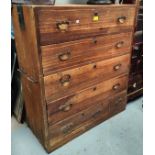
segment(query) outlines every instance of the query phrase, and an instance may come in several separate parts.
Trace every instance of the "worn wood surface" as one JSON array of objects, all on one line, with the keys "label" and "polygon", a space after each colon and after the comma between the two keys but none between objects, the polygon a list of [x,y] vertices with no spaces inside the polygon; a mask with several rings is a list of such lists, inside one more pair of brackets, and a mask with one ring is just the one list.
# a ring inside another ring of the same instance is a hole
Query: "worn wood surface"
[{"label": "worn wood surface", "polygon": [[[87,8],[79,7],[75,9],[71,7],[68,7],[66,11],[65,7],[52,9],[47,7],[39,7],[35,9],[36,14],[38,22],[38,27],[40,34],[40,44],[43,45],[47,45],[55,43],[60,43],[60,42],[76,40],[82,38],[86,38],[86,37],[94,35],[95,36],[101,34],[107,34],[112,33],[110,34],[121,32],[131,32],[133,27],[134,21],[135,6],[130,7],[126,6],[118,7],[117,6],[113,7],[114,6],[108,7],[102,7],[101,5],[101,8],[93,8],[89,9]],[[57,24],[66,23],[67,28],[65,32],[60,30],[57,26]],[[118,19],[122,17],[126,18],[125,19],[124,23],[122,23],[118,22]],[[99,17],[98,21],[93,22],[93,17],[96,16],[97,13],[98,19]]]},{"label": "worn wood surface", "polygon": [[[49,139],[50,145],[53,149],[56,149],[57,147],[62,145],[68,142],[69,140],[74,138],[100,123],[112,116],[124,110],[125,109],[126,101],[126,91],[124,91],[120,93],[109,98],[106,98],[106,100],[101,100],[100,102],[96,103],[96,105],[89,108],[83,111],[78,113],[71,117],[52,126],[49,127],[50,136],[51,138]],[[123,101],[119,102],[117,102],[121,105],[118,110],[117,106],[114,114],[114,109],[111,109],[111,104],[119,100],[121,97]],[[53,137],[55,135],[57,135],[56,137]],[[53,139],[55,140],[52,140],[52,136]],[[83,116],[87,115],[86,116],[86,117]],[[79,123],[76,122],[81,122]]]},{"label": "worn wood surface", "polygon": [[54,74],[44,77],[45,93],[46,99],[47,101],[51,100],[55,100],[64,96],[75,93],[94,85],[105,80],[119,75],[124,74],[129,72],[129,65],[130,59],[129,54],[103,61],[101,61],[77,68]]},{"label": "worn wood surface", "polygon": [[[67,94],[69,96],[60,99],[55,102],[54,101],[50,103],[49,101],[48,105],[48,120],[49,124],[53,124],[69,116],[73,115],[78,112],[94,104],[99,100],[103,100],[124,90],[127,89],[127,76],[122,76],[124,77],[119,77],[108,80],[92,86],[81,92],[74,94],[71,95]],[[119,85],[119,86],[115,91],[114,87],[116,86]]]},{"label": "worn wood surface", "polygon": [[17,53],[20,71],[21,73],[21,78],[23,89],[23,93],[25,102],[26,114],[29,126],[40,141],[46,148],[47,144],[47,137],[48,133],[47,126],[44,97],[43,80],[41,77],[42,73],[38,46],[36,30],[35,26],[34,13],[32,8],[30,7],[23,7],[23,12],[25,23],[25,28],[23,31],[20,27],[19,21],[18,18],[18,14],[16,4],[15,6],[14,4],[12,13],[13,19],[14,30],[15,34],[15,38]]},{"label": "worn wood surface", "polygon": [[[68,69],[73,68],[93,62],[121,55],[128,53],[130,53],[131,49],[131,43],[132,33],[120,33],[122,34],[103,36],[99,36],[72,42],[59,44],[55,45],[45,46],[41,47],[43,69],[44,75],[48,75],[52,73]],[[61,59],[60,56],[66,56],[66,59],[64,60]],[[116,47],[120,44],[122,46],[118,47]]]},{"label": "worn wood surface", "polygon": [[117,5],[99,6],[77,5],[62,6],[34,5],[24,5],[23,9],[25,25],[25,30],[20,29],[18,18],[16,4],[13,8],[13,17],[18,58],[21,72],[24,96],[29,126],[48,152],[52,151],[91,128],[125,109],[126,103],[128,75],[129,71],[131,51],[131,47],[133,35],[136,5]]}]

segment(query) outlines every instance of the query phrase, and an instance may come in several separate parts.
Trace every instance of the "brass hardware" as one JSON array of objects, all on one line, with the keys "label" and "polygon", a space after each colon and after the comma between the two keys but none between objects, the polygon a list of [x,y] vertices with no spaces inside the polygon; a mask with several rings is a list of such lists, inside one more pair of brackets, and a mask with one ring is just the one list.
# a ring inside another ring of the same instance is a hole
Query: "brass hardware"
[{"label": "brass hardware", "polygon": [[127,17],[123,16],[118,18],[118,22],[121,24],[125,23],[126,19],[126,18]]},{"label": "brass hardware", "polygon": [[116,46],[117,48],[121,48],[123,46],[124,42],[122,41],[116,44]]},{"label": "brass hardware", "polygon": [[60,110],[64,111],[65,112],[69,111],[70,110],[72,105],[74,104],[71,103],[69,104],[65,104],[60,106],[59,109]]},{"label": "brass hardware", "polygon": [[121,85],[119,83],[113,86],[113,90],[118,90],[119,89]]},{"label": "brass hardware", "polygon": [[66,87],[70,84],[71,76],[67,74],[68,75],[64,75],[60,80],[60,83],[64,86]]},{"label": "brass hardware", "polygon": [[57,22],[57,28],[62,32],[66,32],[68,30],[69,26],[69,21],[59,21],[61,22]]},{"label": "brass hardware", "polygon": [[123,65],[119,64],[113,67],[114,71],[118,71],[121,67]]},{"label": "brass hardware", "polygon": [[73,126],[75,124],[72,123],[70,123],[61,128],[62,132],[65,134],[69,133],[69,131]]},{"label": "brass hardware", "polygon": [[99,16],[97,12],[95,12],[93,18],[94,23],[95,22],[99,21]]},{"label": "brass hardware", "polygon": [[65,52],[67,53],[60,54],[58,57],[60,61],[65,61],[69,59],[71,55],[71,53],[69,52]]}]

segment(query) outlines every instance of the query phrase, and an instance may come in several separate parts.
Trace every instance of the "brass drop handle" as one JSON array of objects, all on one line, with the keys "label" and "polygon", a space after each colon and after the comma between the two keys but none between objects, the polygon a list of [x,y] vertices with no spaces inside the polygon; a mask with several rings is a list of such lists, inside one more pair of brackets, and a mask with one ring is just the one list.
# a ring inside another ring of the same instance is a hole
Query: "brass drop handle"
[{"label": "brass drop handle", "polygon": [[118,64],[113,67],[114,71],[118,71],[121,67],[123,65],[120,64]]},{"label": "brass drop handle", "polygon": [[116,48],[122,48],[124,44],[124,42],[122,40],[120,43],[119,41],[116,45]]},{"label": "brass drop handle", "polygon": [[59,109],[60,110],[66,112],[70,110],[72,106],[72,103],[68,103],[70,104],[65,104],[60,106]]},{"label": "brass drop handle", "polygon": [[69,21],[59,21],[61,22],[57,22],[57,25],[56,23],[58,30],[60,30],[61,32],[65,32],[68,31],[69,25]]},{"label": "brass drop handle", "polygon": [[65,134],[69,133],[69,132],[74,125],[72,122],[68,124],[61,128],[61,131]]},{"label": "brass drop handle", "polygon": [[118,90],[119,89],[121,85],[119,83],[113,86],[113,90]]},{"label": "brass drop handle", "polygon": [[118,22],[121,24],[125,23],[126,19],[126,17],[124,16],[122,16],[118,18]]},{"label": "brass drop handle", "polygon": [[68,73],[67,75],[65,75],[60,79],[60,83],[64,86],[66,87],[67,86],[70,84],[71,77]]},{"label": "brass drop handle", "polygon": [[65,61],[69,59],[71,55],[71,53],[69,52],[65,52],[67,53],[60,54],[58,57],[60,61]]}]

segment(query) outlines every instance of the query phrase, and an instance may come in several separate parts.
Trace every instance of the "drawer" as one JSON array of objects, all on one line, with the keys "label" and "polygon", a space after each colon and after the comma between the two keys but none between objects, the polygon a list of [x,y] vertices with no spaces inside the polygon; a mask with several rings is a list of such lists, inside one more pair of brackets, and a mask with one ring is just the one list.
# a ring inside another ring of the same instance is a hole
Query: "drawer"
[{"label": "drawer", "polygon": [[63,43],[58,45],[54,45],[46,46],[41,47],[42,54],[42,58],[43,72],[45,76],[58,71],[66,70],[70,68],[73,68],[78,67],[85,64],[89,64],[90,62],[94,62],[100,60],[101,60],[128,53],[131,51],[131,47],[132,33],[121,33],[121,34],[105,36],[100,36],[93,38],[85,39],[77,41],[75,41],[67,43]]},{"label": "drawer", "polygon": [[37,17],[37,22],[38,30],[40,38],[40,44],[43,45],[55,44],[73,40],[75,40],[83,38],[94,35],[103,34],[109,34],[123,32],[131,32],[133,27],[134,21],[135,10],[135,6],[116,6],[111,6],[89,7],[85,8],[79,7],[77,5],[76,9],[73,7],[64,8],[56,7],[40,7],[35,8],[35,12]]},{"label": "drawer", "polygon": [[[74,137],[74,136],[83,132],[103,121],[113,115],[117,112],[121,110],[124,110],[126,105],[126,91],[124,91],[112,97],[108,98],[105,100],[98,101],[96,104],[90,107],[85,110],[75,114],[72,116],[66,119],[61,121],[54,125],[50,126],[49,127],[49,132],[51,139],[52,137],[51,145],[53,145],[57,143],[63,139],[63,141],[67,140],[70,137]],[[117,106],[118,104],[118,108]]]},{"label": "drawer", "polygon": [[68,94],[72,94],[76,92],[87,88],[95,84],[119,75],[128,73],[129,72],[130,54],[126,54],[128,55],[125,55],[106,60],[93,63],[77,68],[54,74],[44,77],[45,94],[47,99],[47,100],[52,99],[57,96],[57,94],[61,97],[65,96]]},{"label": "drawer", "polygon": [[105,82],[100,83],[80,92],[79,93],[70,95],[67,93],[68,96],[59,99],[55,101],[47,102],[47,104],[48,120],[49,124],[53,124],[80,111],[85,109],[99,101],[97,100],[102,100],[114,95],[126,89],[127,89],[127,84],[128,80],[127,76],[123,76],[119,77],[104,81]]}]

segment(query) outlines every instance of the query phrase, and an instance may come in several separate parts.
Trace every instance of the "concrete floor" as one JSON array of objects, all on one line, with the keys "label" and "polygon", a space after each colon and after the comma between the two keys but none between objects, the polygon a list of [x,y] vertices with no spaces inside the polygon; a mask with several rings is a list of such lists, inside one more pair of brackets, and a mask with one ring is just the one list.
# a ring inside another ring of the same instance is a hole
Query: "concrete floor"
[{"label": "concrete floor", "polygon": [[[126,111],[123,112],[106,121],[82,135],[50,154],[51,155],[143,155],[143,119],[142,102],[142,98],[137,100],[128,104]],[[12,143],[12,155],[47,155],[43,148],[38,141],[26,124],[22,125],[18,124],[14,118],[12,118],[12,135],[11,139]]]}]

